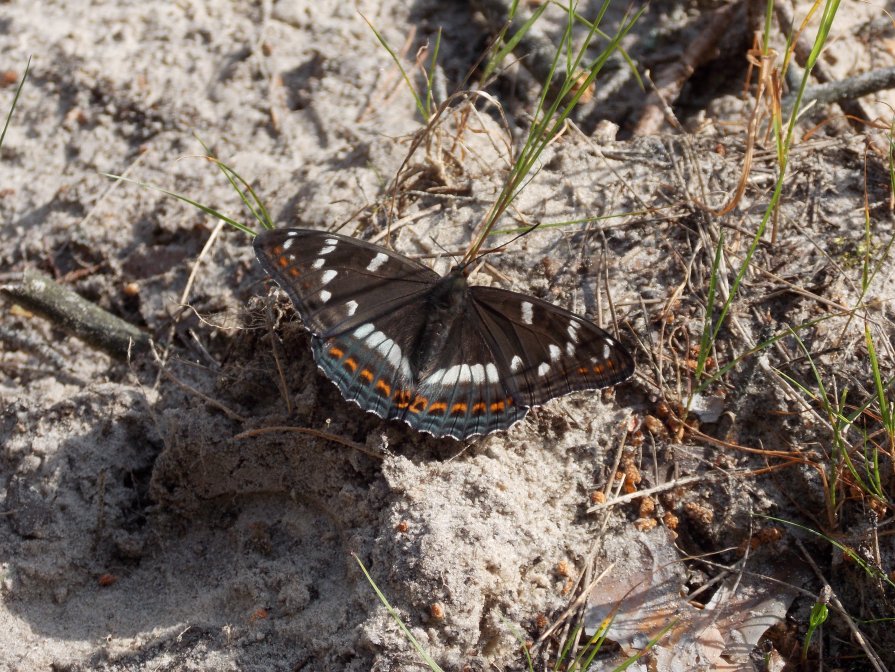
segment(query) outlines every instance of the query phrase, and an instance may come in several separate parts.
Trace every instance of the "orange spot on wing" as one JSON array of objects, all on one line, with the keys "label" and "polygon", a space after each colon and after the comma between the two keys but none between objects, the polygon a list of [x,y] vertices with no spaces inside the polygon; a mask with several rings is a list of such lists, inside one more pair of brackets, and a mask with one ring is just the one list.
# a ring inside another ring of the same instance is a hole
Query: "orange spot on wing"
[{"label": "orange spot on wing", "polygon": [[357,368],[357,363],[354,357],[348,357],[343,363],[343,367],[353,373]]},{"label": "orange spot on wing", "polygon": [[590,373],[590,369],[586,367],[578,367],[577,372],[581,375],[586,375]]},{"label": "orange spot on wing", "polygon": [[284,248],[280,245],[278,245],[274,247],[272,251],[273,251],[274,255],[278,256],[283,254],[284,250]]},{"label": "orange spot on wing", "polygon": [[424,410],[428,402],[428,399],[421,396],[416,396],[413,402],[410,406],[410,411],[415,414],[418,414]]},{"label": "orange spot on wing", "polygon": [[440,415],[444,414],[447,409],[447,404],[444,402],[433,402],[429,408],[428,413],[435,415]]},{"label": "orange spot on wing", "polygon": [[597,375],[601,375],[604,373],[605,367],[601,362],[600,364],[598,364],[594,365],[593,370]]},{"label": "orange spot on wing", "polygon": [[466,414],[468,407],[466,403],[459,402],[452,405],[451,408],[451,415]]},{"label": "orange spot on wing", "polygon": [[400,390],[395,393],[394,398],[396,407],[400,409],[407,409],[410,405],[412,393],[408,390]]},{"label": "orange spot on wing", "polygon": [[360,374],[360,378],[369,384],[371,383],[374,377],[371,371],[367,369],[363,369]]},{"label": "orange spot on wing", "polygon": [[298,277],[302,274],[301,273],[298,268],[293,266],[289,270],[289,274],[293,277]]},{"label": "orange spot on wing", "polygon": [[505,401],[492,402],[490,406],[490,411],[493,413],[501,412],[501,411],[505,410]]},{"label": "orange spot on wing", "polygon": [[336,359],[341,359],[345,353],[339,348],[334,346],[329,349],[328,354],[332,357]]},{"label": "orange spot on wing", "polygon": [[280,266],[284,268],[288,266],[290,262],[289,262],[288,258],[284,255],[282,255],[278,257],[277,261]]},{"label": "orange spot on wing", "polygon": [[483,414],[486,410],[486,404],[480,401],[473,404],[472,409],[472,413],[476,415]]},{"label": "orange spot on wing", "polygon": [[381,379],[376,382],[375,390],[383,396],[391,396],[391,390],[390,386]]}]

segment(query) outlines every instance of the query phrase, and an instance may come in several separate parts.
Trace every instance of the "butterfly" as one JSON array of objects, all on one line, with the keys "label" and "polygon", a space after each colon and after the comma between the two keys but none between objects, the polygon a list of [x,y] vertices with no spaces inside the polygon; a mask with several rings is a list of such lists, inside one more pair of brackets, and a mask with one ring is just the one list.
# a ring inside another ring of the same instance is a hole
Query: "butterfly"
[{"label": "butterfly", "polygon": [[255,237],[253,246],[261,266],[287,292],[311,337],[311,347],[316,364],[349,401],[382,418],[402,420],[414,429],[439,437],[462,439],[506,429],[526,416],[529,410],[563,394],[612,386],[630,377],[635,369],[632,357],[615,338],[582,317],[535,297],[498,288],[468,285],[465,266],[456,266],[444,277],[414,260],[374,244],[324,231],[293,228],[266,230]]}]

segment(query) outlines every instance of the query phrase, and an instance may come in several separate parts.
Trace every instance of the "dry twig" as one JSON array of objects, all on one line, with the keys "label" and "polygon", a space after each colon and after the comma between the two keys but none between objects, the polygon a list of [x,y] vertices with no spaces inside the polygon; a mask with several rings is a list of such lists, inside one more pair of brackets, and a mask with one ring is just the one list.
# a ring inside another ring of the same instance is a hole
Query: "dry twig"
[{"label": "dry twig", "polygon": [[715,55],[718,42],[729,29],[740,5],[736,2],[721,7],[714,11],[708,20],[706,26],[697,33],[698,37],[693,40],[678,60],[657,74],[655,78],[655,90],[648,99],[642,114],[634,130],[634,135],[655,135],[659,132],[665,119],[665,106],[661,101],[674,101],[678,96],[682,88],[698,67],[712,59]]}]

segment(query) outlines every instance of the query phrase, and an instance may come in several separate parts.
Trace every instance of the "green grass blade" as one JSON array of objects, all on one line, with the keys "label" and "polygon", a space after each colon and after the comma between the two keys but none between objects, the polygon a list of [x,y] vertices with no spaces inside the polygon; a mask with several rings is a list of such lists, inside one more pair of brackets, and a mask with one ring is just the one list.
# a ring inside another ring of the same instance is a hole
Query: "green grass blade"
[{"label": "green grass blade", "polygon": [[658,634],[649,640],[644,648],[636,654],[631,656],[621,664],[615,668],[614,672],[620,672],[626,669],[648,653],[680,620],[676,618],[667,623],[669,624],[660,630]]},{"label": "green grass blade", "polygon": [[2,132],[0,132],[0,147],[2,147],[8,127],[10,125],[12,116],[25,83],[29,74],[32,57],[29,56],[26,66],[26,69],[18,86],[6,117]]},{"label": "green grass blade", "polygon": [[[579,103],[581,98],[593,83],[612,53],[618,49],[621,41],[634,26],[646,8],[642,8],[632,16],[625,16],[617,32],[587,70],[587,77],[582,81],[575,74],[601,19],[609,8],[610,0],[604,0],[597,18],[591,25],[590,32],[573,60],[572,75],[566,76],[558,92],[547,102],[561,53],[572,38],[568,23],[565,30],[546,79],[543,83],[533,123],[523,145],[497,198],[488,213],[481,231],[465,257],[465,261],[471,260],[482,246],[499,219],[531,178],[531,174],[539,158],[553,139],[563,128],[569,116]],[[574,11],[571,4],[568,10],[570,14]]]},{"label": "green grass blade", "polygon": [[[550,3],[544,3],[535,10],[535,11],[520,27],[494,54],[489,60],[484,69],[481,80],[486,83],[511,52],[515,49],[548,7]],[[507,20],[511,23],[518,6],[518,0],[511,7]],[[507,26],[503,31],[504,35],[510,24],[509,22]],[[502,41],[502,35],[500,37]]]},{"label": "green grass blade", "polygon": [[724,232],[721,228],[709,277],[709,284],[706,302],[706,311],[700,343],[700,349],[697,359],[697,366],[694,374],[698,385],[705,370],[705,367],[716,333],[712,326],[712,316],[718,279],[720,270],[724,241]]},{"label": "green grass blade", "polygon": [[[748,272],[751,262],[771,218],[776,211],[781,197],[787,170],[789,152],[793,141],[795,125],[801,105],[801,101],[812,70],[828,38],[836,12],[839,5],[839,0],[827,0],[811,53],[806,62],[803,77],[790,116],[785,135],[778,133],[778,175],[771,198],[733,281],[727,298],[721,308],[718,319],[712,331],[711,341],[715,342],[737,295],[741,284]],[[779,124],[779,120],[775,120],[775,124]],[[710,306],[706,309],[711,310]]]},{"label": "green grass blade", "polygon": [[433,671],[443,672],[441,667],[431,658],[419,642],[412,634],[403,622],[397,612],[388,601],[386,597],[378,587],[357,554],[352,552],[352,555],[380,601],[395,621],[402,632],[423,660]]},{"label": "green grass blade", "polygon": [[435,45],[429,67],[426,73],[426,93],[425,106],[426,112],[425,119],[431,119],[433,113],[434,107],[433,88],[437,71],[437,61],[441,43],[442,33],[440,26],[436,34]]},{"label": "green grass blade", "polygon": [[891,587],[895,588],[895,582],[890,578],[886,572],[869,564],[855,551],[830,537],[810,528],[794,522],[772,516],[755,513],[756,517],[778,522],[799,529],[824,540],[828,543],[836,548],[859,566],[870,576],[874,578],[885,582]]},{"label": "green grass blade", "polygon": [[220,160],[213,156],[209,148],[199,137],[194,135],[196,139],[202,146],[206,153],[205,159],[213,162],[219,168],[233,188],[239,195],[244,204],[263,228],[268,229],[273,229],[274,225],[267,209],[249,182],[244,179],[234,170]]},{"label": "green grass blade", "polygon": [[114,180],[122,181],[134,184],[146,189],[150,189],[174,198],[190,205],[198,209],[214,218],[224,222],[229,225],[252,236],[256,235],[255,231],[249,227],[219,212],[188,197],[157,186],[152,184],[131,179],[123,176],[107,173],[99,173]]},{"label": "green grass blade", "polygon": [[428,122],[429,118],[427,112],[426,107],[423,102],[412,83],[408,74],[401,63],[397,53],[393,50],[385,39],[367,18],[360,12],[361,18],[365,21],[374,34],[381,45],[388,53],[398,68],[414,100],[421,117]]},{"label": "green grass blade", "polygon": [[827,605],[822,602],[816,602],[812,607],[809,618],[809,624],[806,633],[801,655],[801,659],[803,663],[807,660],[807,655],[815,630],[827,620],[829,612]]}]

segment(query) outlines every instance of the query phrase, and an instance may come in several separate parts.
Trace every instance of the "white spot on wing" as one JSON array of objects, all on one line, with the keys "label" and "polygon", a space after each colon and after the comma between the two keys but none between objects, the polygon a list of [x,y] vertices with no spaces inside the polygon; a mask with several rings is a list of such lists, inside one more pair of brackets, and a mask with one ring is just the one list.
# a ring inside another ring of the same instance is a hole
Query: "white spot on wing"
[{"label": "white spot on wing", "polygon": [[321,249],[319,254],[322,256],[328,255],[336,249],[335,240],[332,241],[333,244],[329,244],[325,246]]},{"label": "white spot on wing", "polygon": [[512,372],[515,373],[521,369],[523,365],[523,361],[518,355],[514,355],[511,361],[510,367]]},{"label": "white spot on wing", "polygon": [[330,291],[324,290],[320,290],[318,297],[322,303],[327,303],[332,295]]},{"label": "white spot on wing", "polygon": [[578,335],[577,331],[580,327],[580,324],[574,321],[571,321],[568,327],[567,332],[570,338],[573,343],[578,343]]},{"label": "white spot on wing", "polygon": [[366,268],[367,271],[374,272],[378,270],[388,259],[388,256],[385,254],[380,252],[372,259]]},{"label": "white spot on wing", "polygon": [[574,355],[576,350],[576,348],[575,344],[571,342],[567,342],[566,345],[566,353],[570,358],[575,356]]},{"label": "white spot on wing", "polygon": [[334,246],[338,244],[338,239],[334,238],[329,238],[325,240],[325,244]]},{"label": "white spot on wing", "polygon": [[496,383],[500,381],[499,373],[496,367],[493,363],[488,363],[485,367],[486,378],[489,383]]},{"label": "white spot on wing", "polygon": [[366,323],[355,329],[352,335],[358,339],[364,339],[371,333],[375,330],[375,326],[371,323]]},{"label": "white spot on wing", "polygon": [[611,352],[610,344],[608,342],[604,342],[603,348],[602,351],[602,355],[604,360],[608,360],[610,358]]},{"label": "white spot on wing", "polygon": [[481,364],[475,364],[470,367],[470,372],[473,384],[482,384],[485,380],[485,367]]},{"label": "white spot on wing", "polygon": [[548,348],[550,355],[550,359],[554,362],[558,360],[562,354],[560,348],[554,344],[549,344]]},{"label": "white spot on wing", "polygon": [[289,250],[293,243],[294,242],[292,238],[288,238],[283,242],[282,246],[284,250]]},{"label": "white spot on wing", "polygon": [[469,383],[472,378],[472,374],[471,367],[466,364],[460,364],[448,368],[444,373],[441,380],[443,386],[454,385],[458,383]]},{"label": "white spot on wing", "polygon": [[392,365],[396,369],[403,369],[403,364],[406,360],[402,356],[400,347],[391,339],[386,339],[377,348]]},{"label": "white spot on wing", "polygon": [[496,366],[491,362],[486,365],[478,364],[472,365],[460,364],[444,369],[437,370],[431,374],[423,381],[425,385],[440,385],[447,386],[472,383],[479,384],[486,382],[491,383],[496,383],[500,381],[499,373]]},{"label": "white spot on wing", "polygon": [[545,362],[539,365],[537,372],[540,377],[544,377],[548,373],[551,368],[549,364]]},{"label": "white spot on wing", "polygon": [[376,331],[365,339],[367,344],[371,348],[377,348],[381,343],[387,339],[387,336],[381,331]]},{"label": "white spot on wing", "polygon": [[403,356],[401,358],[401,370],[405,377],[409,380],[413,378],[412,372],[410,366],[409,360]]},{"label": "white spot on wing", "polygon": [[446,369],[439,369],[434,372],[424,380],[425,384],[432,385],[441,384],[445,375],[447,371]]},{"label": "white spot on wing", "polygon": [[521,316],[524,323],[528,325],[533,325],[533,304],[527,301],[523,301],[521,304]]},{"label": "white spot on wing", "polygon": [[314,269],[318,269],[322,268],[325,264],[326,263],[325,259],[321,257],[321,258],[316,259],[312,266]]},{"label": "white spot on wing", "polygon": [[354,316],[358,307],[358,303],[354,300],[350,300],[346,303],[346,307],[348,316]]},{"label": "white spot on wing", "polygon": [[321,284],[324,285],[328,284],[331,281],[338,275],[338,272],[334,270],[327,270],[322,274],[321,279]]},{"label": "white spot on wing", "polygon": [[[396,370],[400,370],[404,376],[408,379],[412,378],[412,375],[409,362],[406,357],[402,356],[401,348],[395,342],[380,331],[376,331],[365,338],[365,342],[369,347],[378,351]],[[364,325],[354,332],[356,336],[361,329],[368,326],[371,328],[364,332],[364,336],[374,329],[371,325]]]}]

